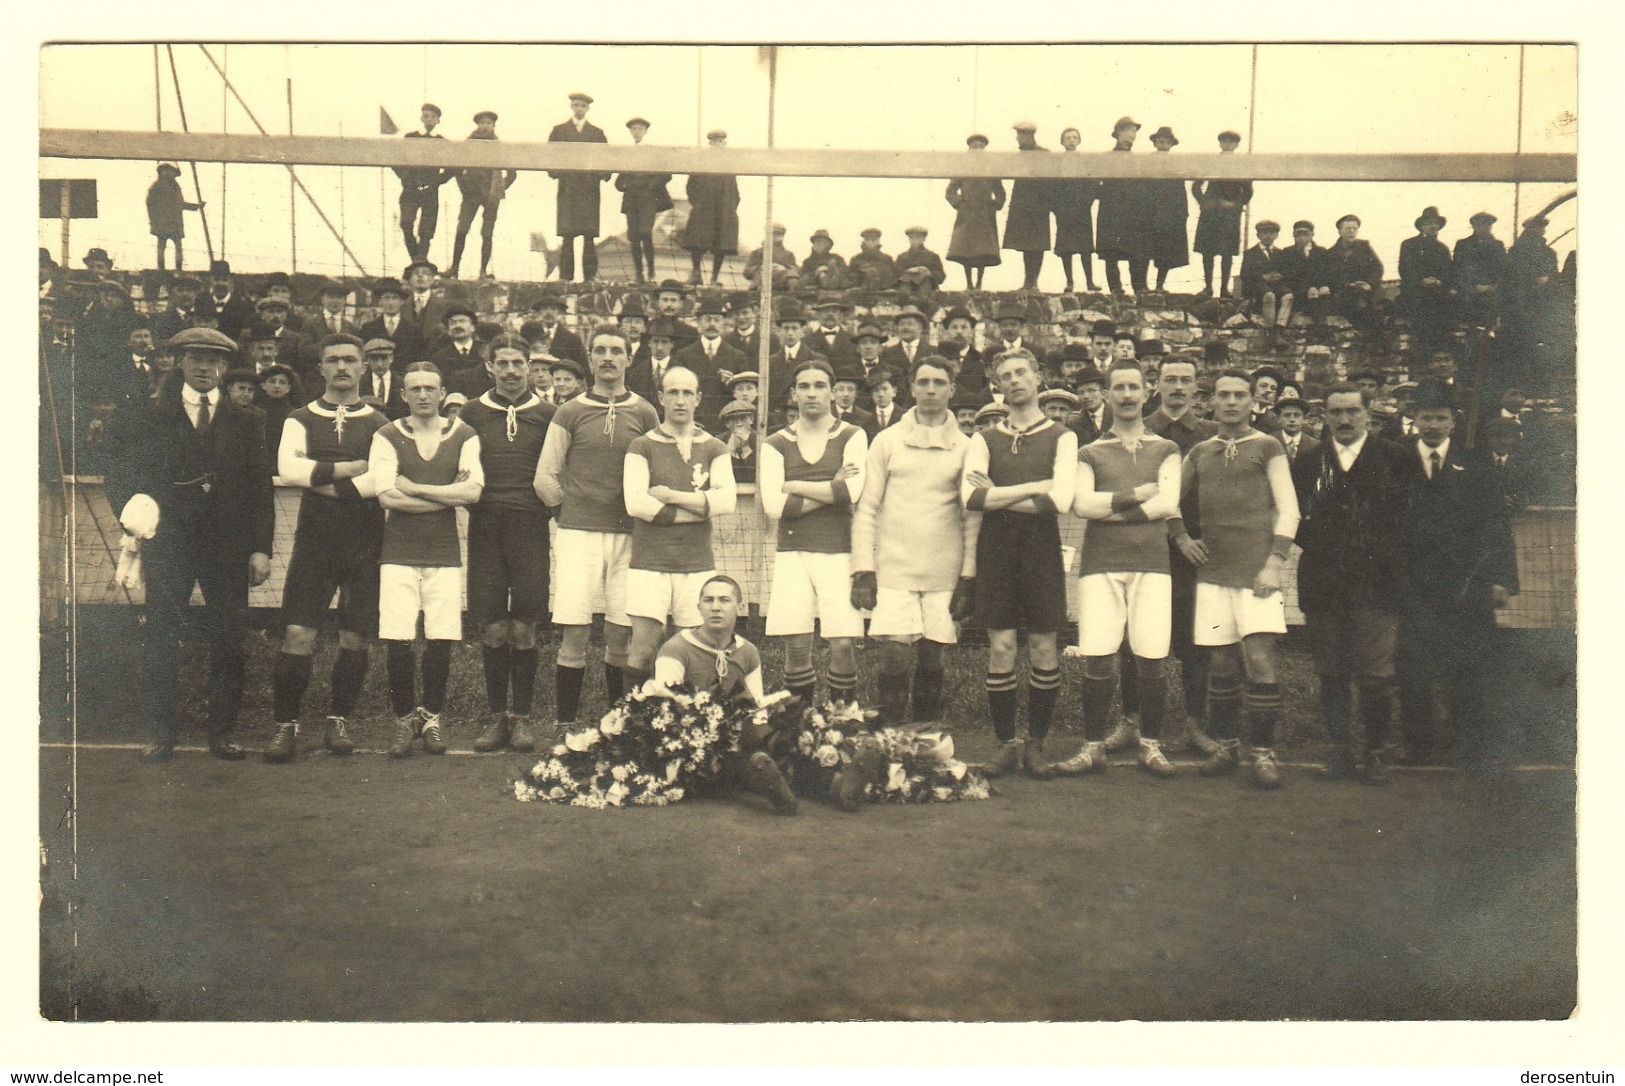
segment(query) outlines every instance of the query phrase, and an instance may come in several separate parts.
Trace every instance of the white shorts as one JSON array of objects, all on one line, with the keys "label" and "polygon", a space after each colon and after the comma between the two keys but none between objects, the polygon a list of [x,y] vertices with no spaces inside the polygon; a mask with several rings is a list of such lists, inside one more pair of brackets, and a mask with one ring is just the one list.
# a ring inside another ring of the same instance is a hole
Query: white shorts
[{"label": "white shorts", "polygon": [[459,566],[419,567],[383,563],[380,568],[379,617],[379,639],[409,641],[416,637],[418,613],[424,614],[425,638],[433,640],[462,640],[463,569]]},{"label": "white shorts", "polygon": [[602,595],[606,623],[628,626],[627,599],[627,581],[631,544],[631,534],[600,532],[559,528],[553,543],[557,574],[554,579],[553,624],[569,626],[583,626],[592,624],[595,601]]},{"label": "white shorts", "polygon": [[921,637],[942,644],[957,644],[957,628],[950,615],[950,606],[953,590],[923,592],[880,587],[877,591],[877,603],[872,613],[869,630],[871,637],[887,636],[912,641]]},{"label": "white shorts", "polygon": [[700,625],[699,597],[703,586],[715,574],[715,570],[692,573],[673,573],[635,569],[629,569],[626,575],[626,611],[629,616],[649,618],[664,623],[669,616],[678,628],[692,628]]},{"label": "white shorts", "polygon": [[815,617],[819,620],[822,636],[826,638],[858,638],[863,636],[862,616],[851,605],[850,554],[780,551],[775,554],[770,600],[766,620],[766,632],[770,637],[813,633]]},{"label": "white shorts", "polygon": [[1284,595],[1278,591],[1259,599],[1250,588],[1238,588],[1198,582],[1196,586],[1194,613],[1194,643],[1198,646],[1214,647],[1235,644],[1247,636],[1261,633],[1286,634]]},{"label": "white shorts", "polygon": [[1082,654],[1088,656],[1111,656],[1119,650],[1126,629],[1131,650],[1135,656],[1150,660],[1165,658],[1169,653],[1171,637],[1171,575],[1164,573],[1143,572],[1089,573],[1078,580],[1078,645]]}]

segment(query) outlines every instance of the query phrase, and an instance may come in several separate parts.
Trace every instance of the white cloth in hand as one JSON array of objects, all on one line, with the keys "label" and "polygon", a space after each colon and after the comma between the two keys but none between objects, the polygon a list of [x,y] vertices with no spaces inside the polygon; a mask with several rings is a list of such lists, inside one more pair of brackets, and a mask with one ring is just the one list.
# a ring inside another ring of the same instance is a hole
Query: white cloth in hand
[{"label": "white cloth in hand", "polygon": [[150,496],[143,494],[135,494],[127,503],[120,515],[120,522],[125,531],[139,539],[150,539],[155,535],[160,519],[160,510],[156,503]]}]

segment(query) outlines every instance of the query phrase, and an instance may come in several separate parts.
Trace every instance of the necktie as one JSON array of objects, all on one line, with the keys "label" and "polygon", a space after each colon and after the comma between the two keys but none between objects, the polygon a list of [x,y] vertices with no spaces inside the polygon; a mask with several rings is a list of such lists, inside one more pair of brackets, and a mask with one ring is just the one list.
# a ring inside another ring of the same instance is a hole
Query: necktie
[{"label": "necktie", "polygon": [[1431,481],[1437,475],[1442,465],[1442,458],[1437,448],[1430,453],[1428,464],[1428,477]]},{"label": "necktie", "polygon": [[196,430],[201,431],[208,429],[210,421],[210,404],[206,395],[199,399],[196,420]]}]

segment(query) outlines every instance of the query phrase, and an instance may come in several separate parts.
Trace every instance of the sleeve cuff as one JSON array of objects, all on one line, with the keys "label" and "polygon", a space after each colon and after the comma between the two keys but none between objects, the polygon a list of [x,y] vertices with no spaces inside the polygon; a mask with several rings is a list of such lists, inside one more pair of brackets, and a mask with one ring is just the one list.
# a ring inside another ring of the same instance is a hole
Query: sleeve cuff
[{"label": "sleeve cuff", "polygon": [[1138,504],[1135,500],[1133,490],[1123,490],[1112,493],[1111,508],[1114,513],[1124,512]]},{"label": "sleeve cuff", "polygon": [[310,473],[310,486],[314,488],[334,483],[335,465],[329,462],[316,462]]},{"label": "sleeve cuff", "polygon": [[1280,536],[1273,536],[1270,554],[1285,561],[1289,558],[1294,541],[1288,537]]},{"label": "sleeve cuff", "polygon": [[1054,514],[1058,513],[1058,509],[1052,497],[1047,494],[1036,495],[1031,499],[1036,509],[1043,513]]},{"label": "sleeve cuff", "polygon": [[967,509],[974,511],[984,511],[989,488],[979,487],[973,490],[966,503]]},{"label": "sleeve cuff", "polygon": [[851,506],[850,493],[845,480],[841,478],[835,478],[830,484],[835,507],[845,509]]},{"label": "sleeve cuff", "polygon": [[653,518],[652,523],[662,525],[669,525],[674,523],[676,519],[678,509],[675,505],[664,504],[659,513]]},{"label": "sleeve cuff", "polygon": [[782,519],[793,519],[802,515],[805,507],[805,503],[800,495],[790,495],[785,500]]}]

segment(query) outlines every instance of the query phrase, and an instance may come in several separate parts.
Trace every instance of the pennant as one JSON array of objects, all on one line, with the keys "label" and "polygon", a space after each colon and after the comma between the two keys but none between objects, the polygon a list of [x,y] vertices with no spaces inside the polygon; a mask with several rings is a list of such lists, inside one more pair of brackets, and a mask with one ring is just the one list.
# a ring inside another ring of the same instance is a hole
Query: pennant
[{"label": "pennant", "polygon": [[381,135],[388,136],[394,135],[399,132],[399,128],[388,113],[384,107],[380,106],[380,119],[379,123]]}]

